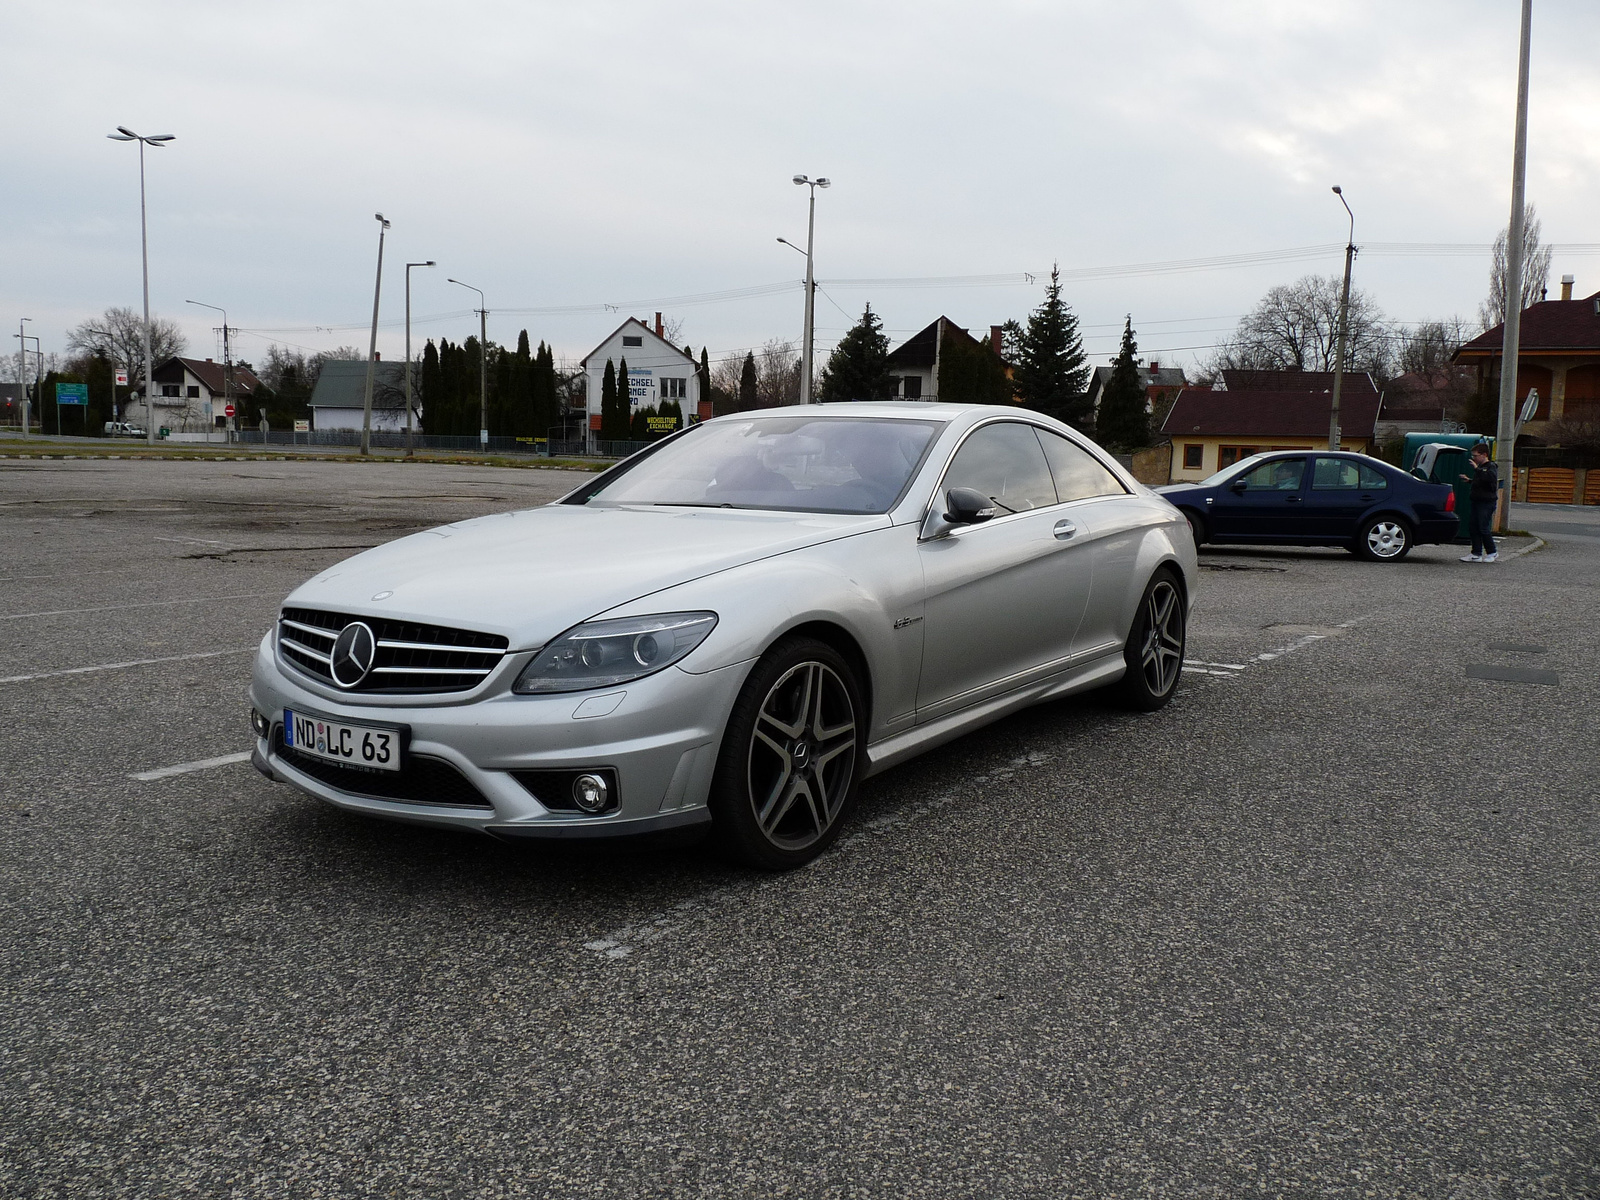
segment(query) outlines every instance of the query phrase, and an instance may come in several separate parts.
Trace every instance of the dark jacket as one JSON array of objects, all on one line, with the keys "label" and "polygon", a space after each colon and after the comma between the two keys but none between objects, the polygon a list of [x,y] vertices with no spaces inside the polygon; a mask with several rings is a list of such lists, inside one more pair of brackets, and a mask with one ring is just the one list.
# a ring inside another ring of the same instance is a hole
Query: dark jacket
[{"label": "dark jacket", "polygon": [[1470,489],[1470,498],[1473,503],[1492,503],[1498,500],[1498,482],[1497,464],[1491,460],[1475,468]]}]

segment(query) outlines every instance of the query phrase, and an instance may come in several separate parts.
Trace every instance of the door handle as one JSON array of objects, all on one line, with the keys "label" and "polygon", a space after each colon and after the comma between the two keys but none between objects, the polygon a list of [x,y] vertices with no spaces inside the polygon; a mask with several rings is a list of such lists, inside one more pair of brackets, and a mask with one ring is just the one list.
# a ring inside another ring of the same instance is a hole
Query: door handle
[{"label": "door handle", "polygon": [[1291,495],[1285,498],[1287,502],[1292,504],[1301,502],[1302,497],[1295,495]]},{"label": "door handle", "polygon": [[1060,520],[1056,524],[1053,531],[1055,539],[1062,540],[1068,540],[1076,534],[1077,528],[1074,523],[1069,520]]}]

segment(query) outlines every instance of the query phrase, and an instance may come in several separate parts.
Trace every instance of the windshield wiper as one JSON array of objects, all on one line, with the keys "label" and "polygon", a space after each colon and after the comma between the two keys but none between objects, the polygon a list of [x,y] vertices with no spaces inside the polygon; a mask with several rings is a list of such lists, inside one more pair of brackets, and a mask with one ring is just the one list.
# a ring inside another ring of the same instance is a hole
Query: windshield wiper
[{"label": "windshield wiper", "polygon": [[667,507],[692,507],[715,508],[733,508],[737,506],[727,502],[720,503],[700,502],[651,502],[652,506]]}]

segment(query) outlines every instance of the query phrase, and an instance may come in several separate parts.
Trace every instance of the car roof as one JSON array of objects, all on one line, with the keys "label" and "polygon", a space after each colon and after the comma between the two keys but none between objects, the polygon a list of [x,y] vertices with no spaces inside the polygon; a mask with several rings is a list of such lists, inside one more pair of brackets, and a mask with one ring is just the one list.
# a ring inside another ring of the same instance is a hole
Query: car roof
[{"label": "car roof", "polygon": [[860,401],[802,404],[743,411],[726,415],[742,418],[760,418],[776,416],[883,417],[947,421],[985,410],[991,411],[1003,406],[955,404],[911,400],[907,401]]}]

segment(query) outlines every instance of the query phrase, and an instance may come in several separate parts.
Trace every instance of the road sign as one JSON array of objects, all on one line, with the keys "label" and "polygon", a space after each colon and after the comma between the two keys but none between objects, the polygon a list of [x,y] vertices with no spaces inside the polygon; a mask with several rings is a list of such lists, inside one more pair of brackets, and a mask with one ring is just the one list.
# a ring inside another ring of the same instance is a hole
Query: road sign
[{"label": "road sign", "polygon": [[115,386],[128,386],[129,382],[129,373],[125,370],[117,370],[114,375]]},{"label": "road sign", "polygon": [[88,406],[88,389],[87,384],[56,383],[56,401],[58,405],[71,405]]},{"label": "road sign", "polygon": [[235,406],[230,403],[225,405],[224,410],[224,415],[230,418],[235,415]]},{"label": "road sign", "polygon": [[1537,389],[1530,389],[1518,419],[1524,424],[1531,420],[1537,411],[1539,403],[1539,397]]},{"label": "road sign", "polygon": [[310,422],[306,419],[296,419],[294,422],[294,433],[308,433],[310,430]]}]

